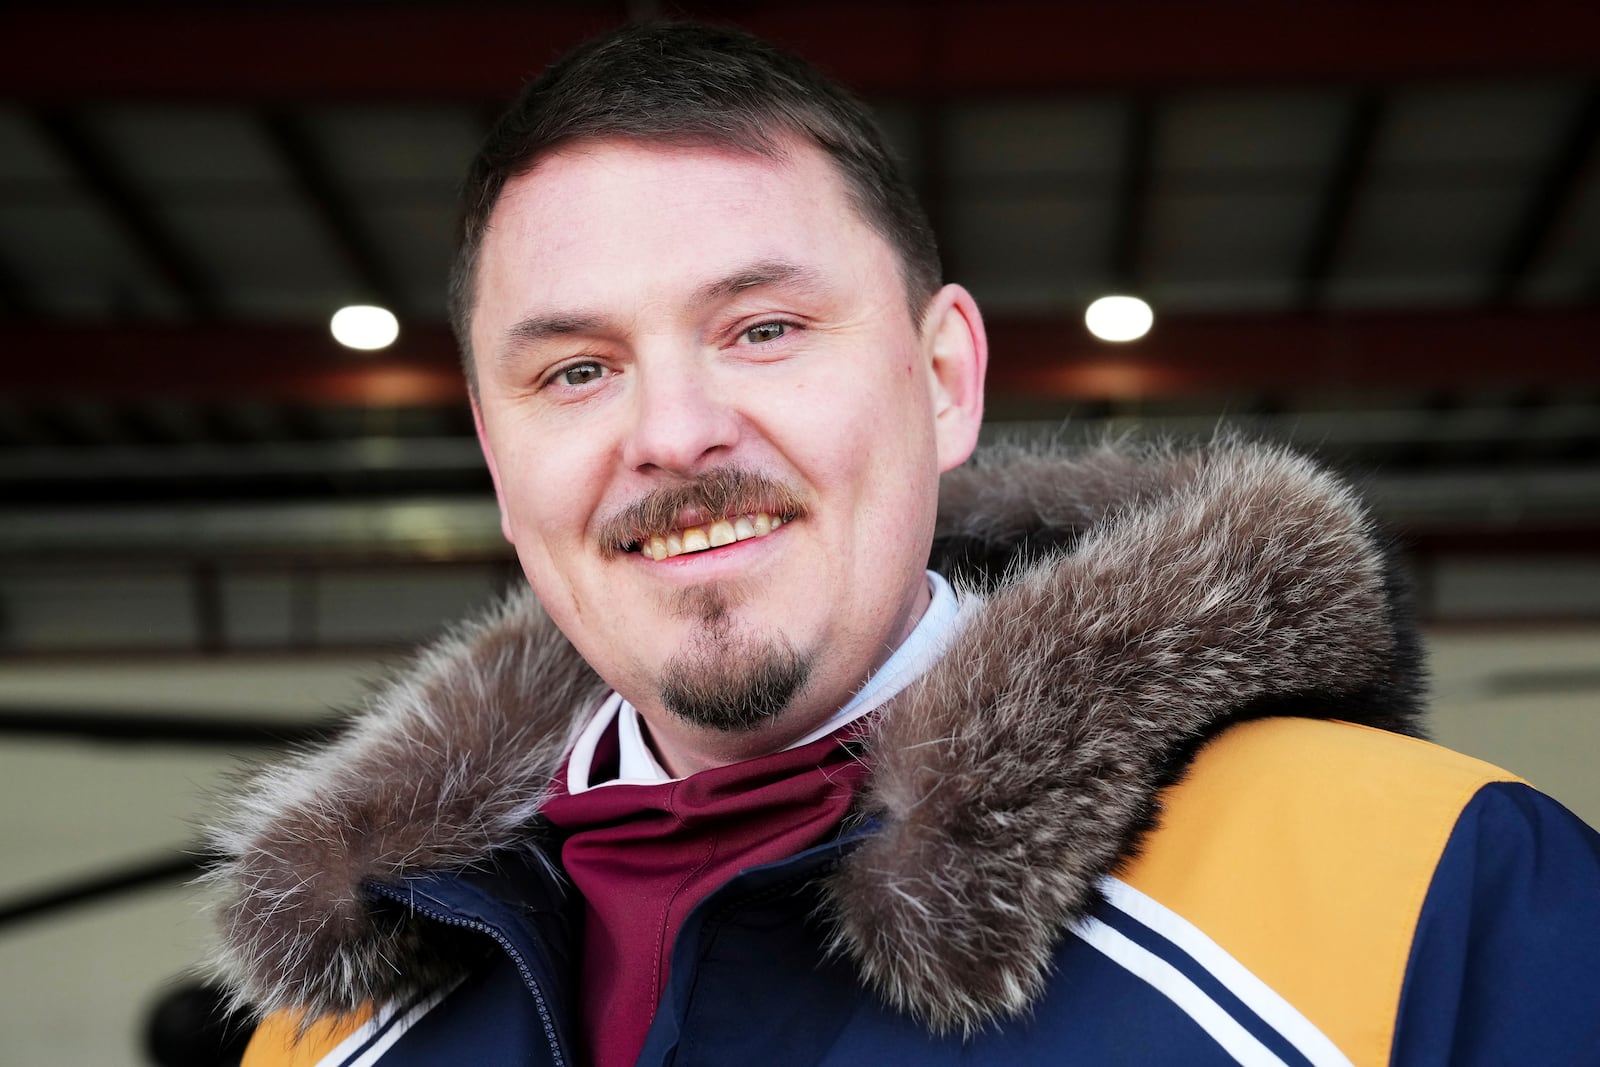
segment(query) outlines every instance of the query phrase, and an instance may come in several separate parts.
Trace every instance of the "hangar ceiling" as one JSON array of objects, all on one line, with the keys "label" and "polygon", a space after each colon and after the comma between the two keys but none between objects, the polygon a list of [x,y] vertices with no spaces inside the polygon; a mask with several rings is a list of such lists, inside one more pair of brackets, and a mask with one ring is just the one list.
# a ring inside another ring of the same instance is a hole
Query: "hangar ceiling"
[{"label": "hangar ceiling", "polygon": [[[1392,515],[1421,534],[1571,544],[1600,526],[1600,11],[1593,4],[1165,3],[752,3],[56,4],[0,12],[0,559],[81,553],[382,552],[474,557],[501,555],[441,305],[456,181],[489,119],[523,77],[583,37],[632,18],[681,13],[741,24],[808,55],[870,101],[929,204],[953,278],[971,286],[989,316],[994,351],[989,400],[993,432],[1094,436],[1131,427],[1205,434],[1222,419],[1377,472]],[[1087,300],[1109,291],[1136,291],[1156,307],[1156,330],[1126,347],[1094,341],[1080,323]],[[339,305],[370,300],[397,311],[402,339],[376,357],[340,350],[324,325]]]}]

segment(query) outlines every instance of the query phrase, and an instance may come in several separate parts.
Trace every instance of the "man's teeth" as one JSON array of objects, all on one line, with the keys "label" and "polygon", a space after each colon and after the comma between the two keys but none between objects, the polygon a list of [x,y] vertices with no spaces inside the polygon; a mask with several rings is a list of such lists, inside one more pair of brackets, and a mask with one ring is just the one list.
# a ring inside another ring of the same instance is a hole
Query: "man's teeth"
[{"label": "man's teeth", "polygon": [[638,551],[652,560],[660,560],[683,554],[703,551],[756,537],[764,536],[782,525],[782,518],[762,512],[738,517],[732,520],[722,519],[703,526],[692,526],[661,536],[654,536],[641,543]]}]

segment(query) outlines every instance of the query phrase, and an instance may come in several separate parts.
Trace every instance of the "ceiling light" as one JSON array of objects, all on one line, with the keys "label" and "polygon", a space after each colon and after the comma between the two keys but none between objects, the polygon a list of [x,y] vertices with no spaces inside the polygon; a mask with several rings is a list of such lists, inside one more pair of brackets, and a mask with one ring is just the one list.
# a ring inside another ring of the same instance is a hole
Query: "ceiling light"
[{"label": "ceiling light", "polygon": [[1089,305],[1085,313],[1085,325],[1095,337],[1105,341],[1124,342],[1136,340],[1148,333],[1153,323],[1153,312],[1149,304],[1138,297],[1119,295],[1101,297]]},{"label": "ceiling light", "polygon": [[364,350],[375,350],[387,347],[396,340],[399,330],[398,321],[393,313],[382,307],[366,305],[354,305],[342,308],[333,315],[330,324],[331,333],[339,343],[350,348]]}]

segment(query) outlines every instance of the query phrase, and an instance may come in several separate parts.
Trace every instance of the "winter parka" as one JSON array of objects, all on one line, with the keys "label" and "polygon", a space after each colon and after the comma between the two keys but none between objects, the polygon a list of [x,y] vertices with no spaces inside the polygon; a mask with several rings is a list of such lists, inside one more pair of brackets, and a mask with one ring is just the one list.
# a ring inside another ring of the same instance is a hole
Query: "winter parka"
[{"label": "winter parka", "polygon": [[[1302,458],[1227,440],[1198,451],[1108,446],[1080,453],[1018,448],[987,452],[945,478],[932,563],[980,603],[942,660],[878,713],[865,755],[872,775],[837,840],[733,878],[696,907],[673,946],[670,973],[640,1064],[1129,1063],[1600,1063],[1600,837],[1508,773],[1418,740],[1419,644],[1383,543],[1352,490]],[[575,734],[607,690],[526,593],[448,635],[384,688],[339,740],[255,775],[216,832],[224,976],[265,1017],[246,1064],[583,1064],[575,1032],[576,906],[539,808]]]}]

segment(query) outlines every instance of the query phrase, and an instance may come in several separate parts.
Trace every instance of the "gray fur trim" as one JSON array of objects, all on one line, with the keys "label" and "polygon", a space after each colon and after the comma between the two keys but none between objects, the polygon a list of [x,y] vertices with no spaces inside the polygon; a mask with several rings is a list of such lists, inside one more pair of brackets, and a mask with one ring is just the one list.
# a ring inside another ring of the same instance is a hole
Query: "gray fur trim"
[{"label": "gray fur trim", "polygon": [[[1002,448],[945,478],[935,558],[990,570],[982,605],[943,660],[879,714],[864,805],[882,827],[848,857],[826,885],[834,943],[887,1002],[939,1031],[969,1032],[1026,1010],[1044,985],[1052,952],[1068,925],[1095,905],[1094,881],[1130,857],[1158,813],[1157,794],[1197,744],[1230,721],[1266,712],[1316,714],[1413,729],[1416,713],[1414,646],[1380,543],[1353,492],[1306,460],[1278,450],[1223,441],[1197,452],[1109,445],[1080,454]],[[422,923],[371,909],[359,886],[431,868],[465,866],[520,843],[580,720],[604,689],[527,595],[447,639],[377,697],[358,728],[324,751],[308,753],[251,781],[212,844],[233,859],[213,875],[224,896],[222,969],[243,997],[264,1009],[297,1008],[313,1016],[395,998],[435,983],[458,966]]]},{"label": "gray fur trim", "polygon": [[428,925],[373,907],[360,890],[364,881],[394,882],[410,871],[467,866],[496,849],[517,846],[570,745],[580,709],[593,707],[606,688],[525,591],[443,639],[377,694],[358,722],[333,744],[260,771],[244,782],[209,840],[214,851],[231,858],[208,876],[221,890],[222,945],[216,968],[241,1000],[264,1010],[295,1009],[312,1018],[403,998],[452,978],[461,964],[430,939]]},{"label": "gray fur trim", "polygon": [[[1266,698],[1350,692],[1383,677],[1395,650],[1385,613],[1383,561],[1355,495],[1304,459],[1274,450],[1224,446],[1203,454],[1103,449],[1067,460],[1022,451],[982,464],[950,485],[969,519],[965,535],[980,539],[1017,530],[1030,510],[1046,525],[1087,527],[1070,554],[1050,554],[1012,574],[936,666],[885,710],[877,729],[868,802],[884,826],[853,854],[830,885],[838,949],[851,955],[888,1002],[923,1019],[934,1029],[968,1031],[1024,1011],[1042,989],[1053,949],[1067,926],[1094,906],[1096,880],[1128,857],[1155,814],[1156,794],[1179,756],[1221,722]],[[1321,713],[1360,718],[1360,710],[1335,703]]]}]

